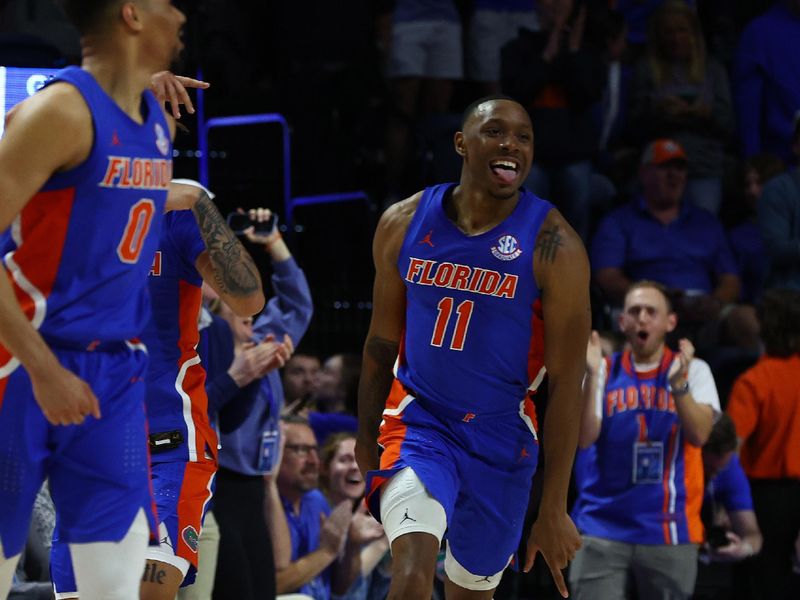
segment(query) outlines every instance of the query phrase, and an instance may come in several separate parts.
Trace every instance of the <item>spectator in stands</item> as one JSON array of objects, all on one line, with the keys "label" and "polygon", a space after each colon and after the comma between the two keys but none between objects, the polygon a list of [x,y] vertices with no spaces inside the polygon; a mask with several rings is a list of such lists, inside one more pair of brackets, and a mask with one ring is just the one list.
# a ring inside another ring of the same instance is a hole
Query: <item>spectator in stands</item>
[{"label": "spectator in stands", "polygon": [[760,154],[746,160],[742,168],[743,200],[738,217],[739,222],[728,231],[728,239],[736,260],[742,282],[741,300],[754,306],[760,296],[766,280],[769,265],[764,244],[757,224],[757,209],[764,185],[773,178],[784,172],[784,163],[774,155]]},{"label": "spectator in stands", "polygon": [[745,560],[758,553],[762,544],[762,536],[755,516],[749,484],[736,454],[737,440],[735,427],[729,415],[722,413],[714,425],[709,438],[702,450],[704,473],[706,485],[701,513],[706,532],[706,539],[701,551],[694,600],[708,600],[731,597],[734,575],[731,563]]},{"label": "spectator in stands", "polygon": [[695,11],[679,0],[667,0],[652,17],[647,53],[640,61],[634,74],[630,126],[642,140],[658,137],[669,137],[680,143],[688,155],[689,177],[685,195],[691,203],[717,215],[721,204],[724,144],[732,133],[734,117],[727,75],[723,67],[706,53],[704,40]]},{"label": "spectator in stands", "polygon": [[292,412],[302,409],[312,399],[318,387],[321,368],[320,360],[315,356],[303,353],[295,353],[287,362],[283,370],[282,382],[285,396],[285,410]]},{"label": "spectator in stands", "polygon": [[517,36],[518,30],[522,27],[533,30],[538,29],[538,19],[535,7],[535,0],[475,0],[474,9],[469,22],[469,33],[467,49],[467,72],[469,79],[482,85],[482,96],[500,93],[500,53],[503,46]]},{"label": "spectator in stands", "polygon": [[746,158],[765,152],[777,155],[788,163],[795,160],[792,151],[792,125],[795,112],[800,106],[800,0],[777,0],[767,12],[752,21],[741,34],[733,76],[735,97],[738,120],[738,130]]},{"label": "spectator in stands", "polygon": [[[265,490],[263,475],[272,470],[280,441],[278,423],[283,400],[283,390],[277,368],[283,366],[308,326],[312,313],[311,295],[303,271],[298,267],[278,230],[261,234],[248,231],[248,239],[253,243],[262,245],[272,261],[272,283],[275,295],[255,322],[230,315],[222,304],[222,316],[227,318],[229,329],[208,327],[208,357],[203,357],[207,367],[207,388],[211,410],[217,410],[221,446],[213,509],[221,535],[213,598],[255,599],[269,593],[275,587],[272,550],[264,516]],[[276,364],[264,364],[264,357],[275,344],[279,347]]]},{"label": "spectator in stands", "polygon": [[640,279],[655,280],[671,289],[680,298],[675,310],[685,322],[683,329],[699,334],[705,347],[716,342],[716,324],[729,314],[739,297],[741,285],[735,262],[721,224],[708,212],[682,201],[687,175],[687,157],[682,147],[674,140],[660,139],[649,144],[643,155],[639,173],[641,196],[612,212],[600,223],[591,247],[593,275],[609,304],[618,306],[631,282]]},{"label": "spectator in stands", "polygon": [[405,197],[409,189],[416,188],[416,182],[408,181],[410,142],[416,120],[422,115],[446,113],[449,109],[454,82],[463,78],[463,58],[461,18],[453,0],[396,0],[392,16],[387,73],[389,81],[390,111],[386,139],[386,160],[388,193],[387,204]]},{"label": "spectator in stands", "polygon": [[541,30],[536,32],[522,28],[516,38],[503,47],[501,54],[501,89],[528,109],[534,128],[536,157],[525,185],[538,195],[554,202],[580,236],[586,241],[589,231],[589,207],[591,190],[592,160],[597,148],[597,134],[592,122],[591,108],[601,99],[606,83],[606,71],[602,52],[586,47],[584,31],[587,20],[587,5],[581,4],[573,10],[573,0],[552,0],[537,3]]},{"label": "spectator in stands", "polygon": [[360,545],[361,569],[355,582],[344,595],[334,596],[340,600],[377,600],[385,598],[389,588],[390,578],[390,566],[383,563],[390,563],[389,542],[381,526],[368,512],[365,505],[362,501],[365,489],[365,483],[358,468],[355,457],[355,434],[348,432],[331,435],[320,453],[320,487],[331,506],[335,506],[344,501],[349,500],[355,509],[348,533],[348,544]]},{"label": "spectator in stands", "polygon": [[[316,600],[329,600],[331,593],[342,594],[349,590],[360,574],[361,564],[360,544],[348,543],[348,533],[353,517],[353,502],[349,499],[342,500],[332,510],[318,487],[320,462],[318,445],[313,432],[304,419],[294,416],[284,418],[284,451],[277,479],[279,502],[267,504],[268,514],[283,515],[289,535],[277,528],[272,530],[276,565],[278,594],[296,592],[309,595]],[[274,501],[273,494],[267,494],[267,501]]]},{"label": "spectator in stands", "polygon": [[[628,24],[628,42],[635,49],[643,49],[648,40],[648,25],[653,15],[664,2],[666,0],[612,0],[609,4],[613,8],[623,14]],[[686,4],[693,7],[695,3],[693,0],[687,0]]]},{"label": "spectator in stands", "polygon": [[572,563],[569,576],[571,589],[576,599],[624,600],[627,581],[631,578],[640,598],[689,598],[693,590],[697,564],[697,545],[703,541],[703,528],[700,518],[703,484],[701,447],[708,439],[719,403],[709,365],[694,356],[694,347],[683,338],[676,353],[665,345],[665,335],[675,328],[677,319],[664,289],[659,283],[643,281],[629,287],[619,323],[631,348],[603,359],[598,334],[593,332],[587,346],[587,371],[584,386],[585,402],[579,437],[580,450],[576,464],[577,499],[573,509],[574,522],[583,535],[583,545]]},{"label": "spectator in stands", "polygon": [[[757,207],[759,229],[765,246],[769,261],[769,271],[766,284],[767,288],[778,287],[800,289],[800,167],[796,167],[777,177],[764,186],[761,199]],[[793,152],[800,157],[800,110],[794,119],[794,135]]]},{"label": "spectator in stands", "polygon": [[771,600],[797,598],[800,581],[792,572],[792,560],[795,555],[795,542],[800,531],[800,404],[800,290],[772,289],[764,293],[758,311],[765,354],[734,383],[727,409],[736,426],[737,434],[741,442],[740,459],[751,484],[755,513],[763,534],[763,547],[758,556],[744,565],[749,577],[751,598]]},{"label": "spectator in stands", "polygon": [[330,434],[342,431],[356,432],[358,423],[356,417],[357,391],[361,368],[361,356],[349,353],[339,353],[328,358],[324,363],[319,378],[319,382],[311,410],[306,414],[319,443],[326,444]]}]

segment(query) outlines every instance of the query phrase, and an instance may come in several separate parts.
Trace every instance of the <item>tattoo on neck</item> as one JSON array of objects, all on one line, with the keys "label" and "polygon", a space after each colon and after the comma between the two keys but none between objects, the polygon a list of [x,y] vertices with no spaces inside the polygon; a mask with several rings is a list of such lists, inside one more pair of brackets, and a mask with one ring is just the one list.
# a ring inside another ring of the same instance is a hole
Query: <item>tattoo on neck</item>
[{"label": "tattoo on neck", "polygon": [[209,255],[214,267],[216,282],[220,289],[235,296],[245,296],[256,291],[259,284],[257,269],[251,258],[234,234],[227,226],[223,218],[211,199],[205,192],[201,190],[201,196],[192,209],[197,221]]},{"label": "tattoo on neck", "polygon": [[559,230],[559,226],[555,225],[552,229],[542,230],[539,235],[539,238],[536,244],[536,249],[539,253],[539,257],[542,262],[553,263],[555,259],[558,249],[563,245],[562,240],[562,236]]}]

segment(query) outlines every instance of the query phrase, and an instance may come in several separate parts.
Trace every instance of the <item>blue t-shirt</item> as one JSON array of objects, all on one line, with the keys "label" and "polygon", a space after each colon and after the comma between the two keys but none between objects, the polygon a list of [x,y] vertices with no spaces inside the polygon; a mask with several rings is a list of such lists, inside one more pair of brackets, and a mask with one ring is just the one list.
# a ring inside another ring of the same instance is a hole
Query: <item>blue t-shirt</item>
[{"label": "blue t-shirt", "polygon": [[667,287],[700,292],[708,294],[714,290],[716,277],[723,274],[739,274],[723,228],[711,213],[687,203],[682,205],[679,217],[665,226],[651,215],[641,198],[611,212],[600,224],[591,247],[591,260],[593,273],[604,268],[619,268],[632,280],[650,279],[661,283]]},{"label": "blue t-shirt", "polygon": [[752,221],[746,221],[729,230],[728,235],[730,246],[734,254],[742,280],[742,289],[741,300],[750,303],[755,303],[759,298],[763,289],[769,267],[769,263],[762,238],[756,223]]},{"label": "blue t-shirt", "polygon": [[704,497],[704,505],[711,501],[724,507],[727,512],[753,510],[753,503],[749,483],[740,463],[738,456],[734,455],[726,467],[719,471],[716,475],[707,485]]},{"label": "blue t-shirt", "polygon": [[[294,562],[318,549],[320,544],[321,515],[329,516],[331,511],[330,506],[324,496],[319,490],[315,489],[308,492],[301,498],[299,514],[295,514],[291,503],[282,498],[283,505],[290,531],[292,546],[291,562]],[[299,588],[296,593],[306,594],[317,600],[326,600],[330,599],[331,575],[329,566],[310,581]]]}]

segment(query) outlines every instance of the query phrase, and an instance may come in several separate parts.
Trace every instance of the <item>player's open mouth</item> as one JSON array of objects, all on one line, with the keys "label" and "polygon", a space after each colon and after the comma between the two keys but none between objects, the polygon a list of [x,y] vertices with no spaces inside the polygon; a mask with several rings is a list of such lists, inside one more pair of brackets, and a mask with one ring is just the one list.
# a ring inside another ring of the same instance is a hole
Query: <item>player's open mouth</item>
[{"label": "player's open mouth", "polygon": [[641,341],[645,341],[649,338],[649,333],[645,331],[642,330],[637,332],[637,336]]},{"label": "player's open mouth", "polygon": [[493,160],[489,166],[496,177],[505,184],[513,183],[517,179],[520,169],[519,164],[515,161],[507,159]]}]

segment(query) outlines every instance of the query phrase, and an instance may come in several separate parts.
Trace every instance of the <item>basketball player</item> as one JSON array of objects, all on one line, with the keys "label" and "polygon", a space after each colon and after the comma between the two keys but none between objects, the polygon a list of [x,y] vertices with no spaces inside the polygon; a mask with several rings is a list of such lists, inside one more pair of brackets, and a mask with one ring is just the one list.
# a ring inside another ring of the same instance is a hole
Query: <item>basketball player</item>
[{"label": "basketball player", "polygon": [[546,467],[542,504],[528,540],[526,570],[532,566],[536,552],[541,551],[563,596],[567,593],[561,572],[580,545],[580,538],[566,511],[567,488],[577,440],[585,344],[589,334],[588,261],[581,241],[557,210],[521,187],[533,158],[533,130],[526,110],[513,100],[493,96],[469,106],[454,146],[463,159],[461,182],[431,187],[389,208],[380,220],[374,242],[376,273],[372,321],[365,346],[359,397],[358,464],[368,479],[368,505],[385,527],[393,553],[391,599],[430,597],[439,543],[447,529],[446,592],[449,599],[489,599],[518,547],[538,451],[532,395],[546,372],[549,377],[549,407],[546,419]]},{"label": "basketball player", "polygon": [[64,69],[40,92],[17,106],[0,143],[0,245],[4,272],[0,274],[0,527],[0,598],[5,596],[26,537],[34,495],[47,475],[64,541],[70,545],[78,586],[85,600],[137,599],[152,513],[143,403],[146,350],[134,337],[142,331],[150,313],[145,280],[157,245],[172,169],[171,125],[149,88],[152,74],[166,69],[182,47],[178,34],[186,17],[167,0],[95,0],[91,2],[66,0],[63,7],[82,35],[83,67]]},{"label": "basketball player", "polygon": [[[173,600],[180,586],[194,583],[198,560],[198,539],[217,467],[217,436],[209,422],[204,370],[196,350],[199,341],[198,316],[200,311],[202,282],[206,281],[238,316],[247,317],[260,311],[264,304],[261,280],[253,260],[227,225],[212,201],[213,194],[192,180],[174,180],[173,185],[193,187],[201,194],[192,211],[172,211],[165,216],[158,249],[150,272],[149,289],[153,305],[152,316],[142,336],[151,357],[146,380],[146,402],[153,488],[159,520],[159,546],[148,548],[142,583],[142,599],[147,600]],[[51,555],[51,572],[56,594],[60,600],[79,597],[72,572],[72,566],[66,545],[55,539]],[[263,350],[271,353],[272,369],[281,367],[291,352],[283,345],[272,341],[264,343]]]}]

